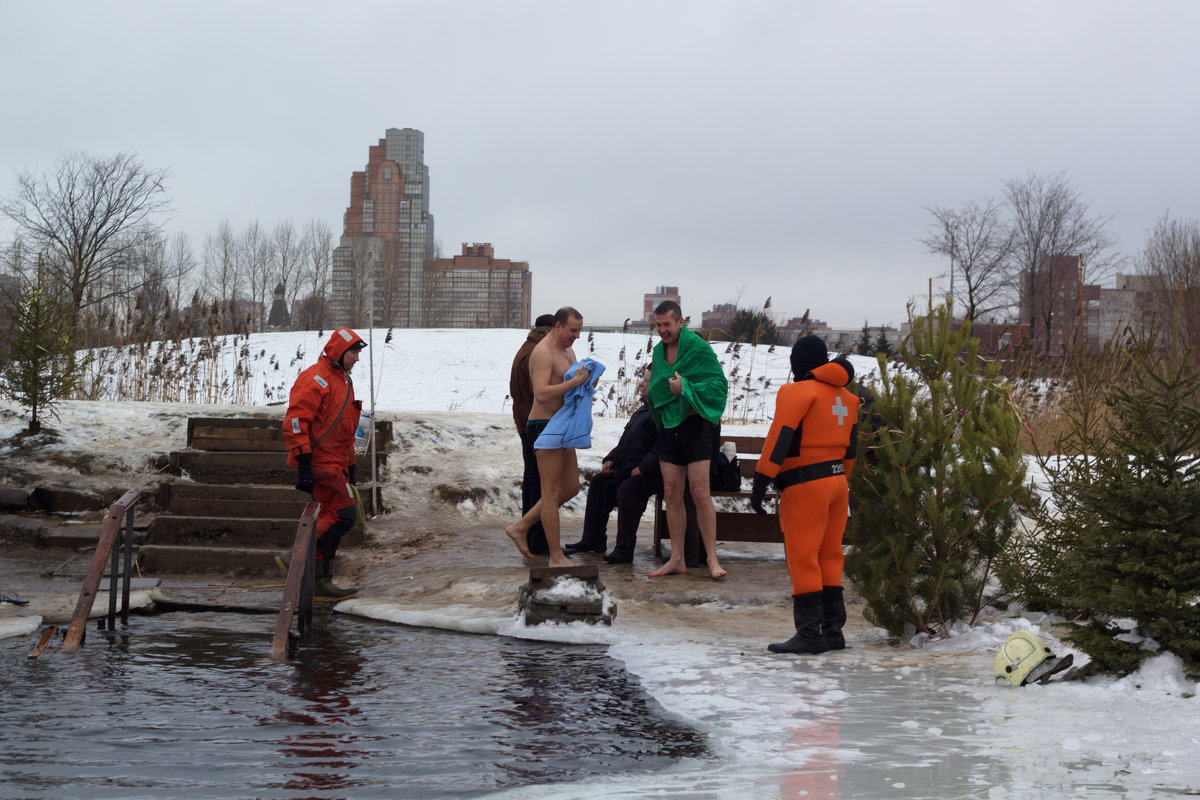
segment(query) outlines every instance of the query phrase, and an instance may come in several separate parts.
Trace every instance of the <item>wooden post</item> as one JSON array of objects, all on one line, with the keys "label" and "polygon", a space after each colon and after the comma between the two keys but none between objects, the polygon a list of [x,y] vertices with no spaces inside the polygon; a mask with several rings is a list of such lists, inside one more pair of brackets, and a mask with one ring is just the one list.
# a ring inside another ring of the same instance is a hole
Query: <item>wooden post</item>
[{"label": "wooden post", "polygon": [[276,661],[286,658],[289,636],[293,620],[299,611],[301,632],[306,634],[311,626],[315,556],[315,523],[321,507],[319,503],[310,502],[306,506],[300,518],[293,547],[280,610],[269,656]]},{"label": "wooden post", "polygon": [[119,533],[126,513],[140,497],[140,491],[130,490],[115,503],[110,508],[102,529],[95,554],[84,581],[76,607],[60,650],[64,652],[74,652],[81,647],[86,628],[86,624],[98,592],[98,587],[103,575],[104,567]]},{"label": "wooden post", "polygon": [[38,643],[32,651],[28,655],[29,660],[38,658],[45,649],[58,630],[58,626],[52,625],[44,630]]}]

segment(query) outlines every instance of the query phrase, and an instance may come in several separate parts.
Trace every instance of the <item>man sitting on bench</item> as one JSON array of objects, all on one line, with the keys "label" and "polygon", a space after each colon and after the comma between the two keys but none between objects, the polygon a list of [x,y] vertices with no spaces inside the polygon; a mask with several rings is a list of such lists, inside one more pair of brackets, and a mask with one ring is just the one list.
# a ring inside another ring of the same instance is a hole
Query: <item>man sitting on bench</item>
[{"label": "man sitting on bench", "polygon": [[618,509],[618,525],[615,548],[603,558],[608,563],[628,563],[632,562],[637,529],[650,497],[662,490],[662,482],[657,457],[653,452],[657,437],[656,430],[645,394],[651,372],[648,366],[638,387],[642,401],[629,420],[616,447],[604,457],[601,470],[593,476],[588,490],[582,539],[578,542],[565,545],[563,549],[569,555],[582,552],[604,553],[607,548],[607,521],[614,507]]}]

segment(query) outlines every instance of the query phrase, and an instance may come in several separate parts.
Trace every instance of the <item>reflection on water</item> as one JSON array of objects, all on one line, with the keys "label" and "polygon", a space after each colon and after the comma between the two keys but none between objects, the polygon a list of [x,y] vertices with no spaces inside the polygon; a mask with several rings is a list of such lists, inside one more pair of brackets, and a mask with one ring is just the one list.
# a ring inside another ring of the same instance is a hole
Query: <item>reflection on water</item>
[{"label": "reflection on water", "polygon": [[564,646],[402,627],[338,616],[315,620],[314,636],[281,665],[267,660],[273,619],[232,615],[176,614],[133,620],[129,632],[91,632],[81,653],[66,656],[50,651],[34,662],[25,658],[31,643],[19,637],[0,641],[0,796],[121,798],[138,797],[462,797],[510,786],[581,779],[593,775],[659,768],[677,759],[708,756],[703,736],[665,717],[655,702],[599,647]]}]

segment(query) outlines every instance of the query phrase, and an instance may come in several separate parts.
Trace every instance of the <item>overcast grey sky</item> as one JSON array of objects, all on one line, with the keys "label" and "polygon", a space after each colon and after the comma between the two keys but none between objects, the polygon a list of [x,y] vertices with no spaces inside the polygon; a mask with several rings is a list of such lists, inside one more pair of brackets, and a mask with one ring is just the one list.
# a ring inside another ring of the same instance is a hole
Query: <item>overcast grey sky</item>
[{"label": "overcast grey sky", "polygon": [[150,166],[169,167],[175,215],[168,229],[187,231],[197,250],[223,217],[236,226],[325,218],[339,234],[352,171],[364,169],[368,150],[390,126],[423,130],[437,237],[450,255],[464,242],[493,242],[497,256],[531,262],[534,313],[575,304],[590,323],[615,322],[640,315],[642,295],[661,284],[680,286],[685,312],[697,317],[716,303],[735,301],[797,316],[805,311],[840,328],[903,322],[906,302],[948,267],[918,243],[930,225],[928,208],[999,196],[1005,179],[1063,171],[1096,214],[1116,215],[1114,231],[1125,254],[1134,257],[1158,217],[1200,218],[1200,4],[1191,2],[618,2],[446,2],[220,2],[0,0],[0,49],[7,69],[0,85],[0,193],[10,194],[16,170],[48,168],[60,151],[135,152]]}]

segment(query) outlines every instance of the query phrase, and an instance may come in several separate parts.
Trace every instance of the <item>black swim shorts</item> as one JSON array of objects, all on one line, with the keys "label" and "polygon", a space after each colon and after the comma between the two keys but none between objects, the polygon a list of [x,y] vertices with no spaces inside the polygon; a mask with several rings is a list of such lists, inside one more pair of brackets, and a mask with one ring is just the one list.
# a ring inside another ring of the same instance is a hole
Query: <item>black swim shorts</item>
[{"label": "black swim shorts", "polygon": [[525,439],[532,450],[534,444],[549,422],[548,418],[543,420],[529,420],[526,425]]},{"label": "black swim shorts", "polygon": [[697,415],[690,415],[678,427],[660,430],[656,450],[660,461],[672,464],[683,465],[712,459],[718,427]]}]

